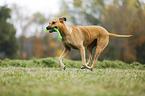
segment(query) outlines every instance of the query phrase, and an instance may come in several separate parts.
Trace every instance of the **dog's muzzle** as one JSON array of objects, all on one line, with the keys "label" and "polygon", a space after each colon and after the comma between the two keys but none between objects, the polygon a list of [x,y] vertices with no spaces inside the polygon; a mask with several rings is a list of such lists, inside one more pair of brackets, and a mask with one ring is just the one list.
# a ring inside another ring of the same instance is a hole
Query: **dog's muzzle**
[{"label": "dog's muzzle", "polygon": [[52,28],[56,28],[57,30],[57,26],[51,27],[47,26],[49,27],[46,27],[47,31],[48,29],[50,33],[55,32],[57,32]]}]

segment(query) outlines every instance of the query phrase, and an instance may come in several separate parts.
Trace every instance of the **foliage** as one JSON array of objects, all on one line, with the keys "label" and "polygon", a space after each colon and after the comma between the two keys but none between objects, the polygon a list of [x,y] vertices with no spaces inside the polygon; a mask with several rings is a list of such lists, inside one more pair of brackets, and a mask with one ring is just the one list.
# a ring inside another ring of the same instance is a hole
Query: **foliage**
[{"label": "foliage", "polygon": [[11,10],[8,8],[6,7],[8,6],[1,6],[0,9],[0,53],[5,53],[1,56],[4,57],[4,56],[7,57],[11,58],[14,57],[16,54],[17,47],[16,40],[16,36],[15,38],[16,31],[13,25],[14,24],[9,23],[8,20],[10,18],[11,18],[10,14]]},{"label": "foliage", "polygon": [[62,2],[63,6],[60,7],[62,11],[63,10],[65,15],[66,12],[68,14],[67,18],[68,16],[71,20],[73,24],[78,25],[91,25],[89,24],[95,25],[100,24],[100,22],[99,18],[98,18],[103,10],[105,4],[104,3],[105,0],[88,0],[90,1],[86,0],[82,1],[83,0],[72,0],[70,1],[66,0],[62,0]]},{"label": "foliage", "polygon": [[[116,55],[115,58],[121,60],[128,62],[136,61],[145,62],[141,59],[143,59],[145,55],[142,54],[145,54],[143,50],[144,46],[145,38],[145,31],[144,33],[145,27],[144,29],[145,21],[145,13],[143,6],[145,6],[145,3],[143,3],[139,0],[114,0],[113,3],[113,4],[108,5],[103,12],[102,16],[101,14],[101,19],[100,19],[103,26],[110,32],[120,34],[130,34],[134,35],[132,38],[126,39],[111,38],[110,46],[112,46],[116,49],[114,51],[117,50],[119,51],[115,53],[119,55]],[[108,50],[111,50],[113,53],[113,50],[109,49],[110,47],[109,46]]]},{"label": "foliage", "polygon": [[53,34],[46,33],[44,36],[40,37],[34,37],[33,46],[34,49],[32,51],[33,56],[38,57],[49,57],[47,56],[51,57],[58,56],[61,54],[62,47],[62,43],[58,40],[51,35]]}]

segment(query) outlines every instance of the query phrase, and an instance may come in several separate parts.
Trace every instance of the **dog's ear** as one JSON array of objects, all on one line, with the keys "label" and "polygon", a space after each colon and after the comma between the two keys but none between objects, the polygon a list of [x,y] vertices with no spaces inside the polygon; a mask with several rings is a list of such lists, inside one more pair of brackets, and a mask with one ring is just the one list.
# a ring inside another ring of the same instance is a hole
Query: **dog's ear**
[{"label": "dog's ear", "polygon": [[61,17],[58,19],[62,22],[65,21],[65,23],[67,19],[65,18],[67,17]]}]

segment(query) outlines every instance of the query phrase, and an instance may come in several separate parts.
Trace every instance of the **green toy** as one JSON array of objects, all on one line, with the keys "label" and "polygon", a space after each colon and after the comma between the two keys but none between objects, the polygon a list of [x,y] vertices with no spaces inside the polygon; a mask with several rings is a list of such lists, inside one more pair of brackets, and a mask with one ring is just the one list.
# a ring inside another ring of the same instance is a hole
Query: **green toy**
[{"label": "green toy", "polygon": [[[54,30],[58,33],[59,39],[60,40],[62,40],[62,38],[58,29],[54,28],[52,29]],[[46,32],[50,31],[46,29]]]}]

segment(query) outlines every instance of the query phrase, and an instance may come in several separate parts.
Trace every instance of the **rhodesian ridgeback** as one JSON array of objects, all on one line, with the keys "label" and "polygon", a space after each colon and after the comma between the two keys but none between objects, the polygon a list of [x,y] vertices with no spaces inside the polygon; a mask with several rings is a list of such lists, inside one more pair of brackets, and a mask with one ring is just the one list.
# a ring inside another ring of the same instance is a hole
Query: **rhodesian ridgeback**
[{"label": "rhodesian ridgeback", "polygon": [[[107,30],[100,26],[75,26],[68,25],[65,23],[67,19],[64,17],[59,17],[61,18],[56,18],[52,20],[49,22],[49,26],[46,27],[47,31],[48,29],[50,33],[54,32],[56,31],[52,29],[55,28],[57,28],[59,31],[62,37],[62,41],[64,46],[64,49],[62,53],[59,58],[59,61],[63,69],[65,70],[66,68],[62,61],[62,59],[67,53],[71,51],[71,48],[78,49],[80,51],[82,60],[82,65],[81,69],[87,68],[91,70],[95,67],[96,63],[97,60],[99,56],[106,46],[108,45],[109,41],[109,36],[122,37],[130,37],[133,35],[119,35],[111,33],[110,34]],[[89,54],[89,59],[87,63],[86,63],[85,47],[87,48],[88,56]],[[92,52],[92,51],[95,46],[96,48],[94,57],[93,59]],[[87,66],[93,61],[92,65],[91,66]]]}]

